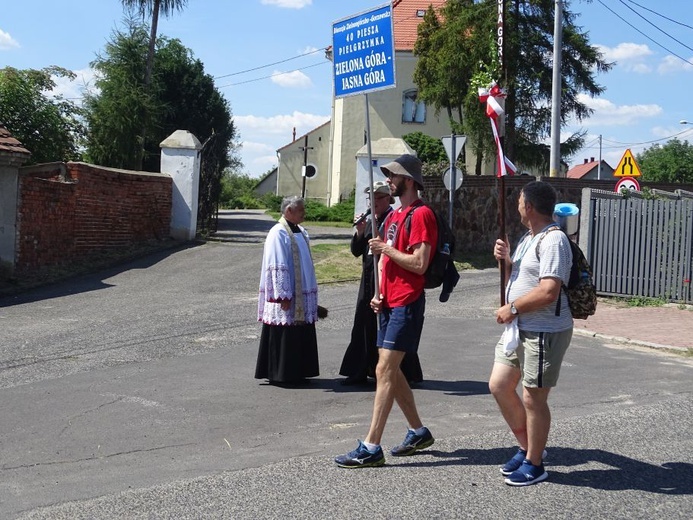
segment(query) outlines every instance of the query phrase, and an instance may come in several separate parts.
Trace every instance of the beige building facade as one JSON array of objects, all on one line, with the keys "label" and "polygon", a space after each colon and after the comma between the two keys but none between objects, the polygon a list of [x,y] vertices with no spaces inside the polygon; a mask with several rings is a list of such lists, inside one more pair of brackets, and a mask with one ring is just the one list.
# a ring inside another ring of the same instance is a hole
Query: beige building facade
[{"label": "beige building facade", "polygon": [[[318,200],[330,206],[350,196],[356,188],[357,154],[367,142],[366,99],[368,100],[371,142],[386,138],[400,138],[409,133],[420,132],[437,139],[451,134],[451,128],[446,113],[436,114],[434,110],[417,99],[417,88],[413,80],[417,59],[413,53],[418,27],[429,4],[438,9],[446,0],[394,0],[393,7],[396,87],[372,92],[367,95],[356,95],[333,99],[330,121],[300,137],[278,150],[279,162],[277,177],[277,195],[302,194],[302,170],[304,162],[316,168],[306,170],[314,174],[306,179],[305,194],[306,198]],[[466,160],[467,171],[474,171],[476,157],[467,147]],[[494,165],[492,161],[484,165],[484,174],[493,174]],[[308,142],[305,159],[304,152],[306,138]]]}]

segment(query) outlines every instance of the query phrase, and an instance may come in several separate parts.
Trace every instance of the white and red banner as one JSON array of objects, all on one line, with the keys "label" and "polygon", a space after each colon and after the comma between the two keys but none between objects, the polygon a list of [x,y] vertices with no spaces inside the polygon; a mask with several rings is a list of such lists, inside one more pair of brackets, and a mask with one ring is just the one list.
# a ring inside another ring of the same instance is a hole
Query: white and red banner
[{"label": "white and red banner", "polygon": [[489,117],[495,142],[497,147],[498,169],[498,176],[514,175],[517,170],[514,164],[504,155],[498,131],[498,118],[504,114],[504,110],[502,104],[503,99],[507,96],[494,80],[488,88],[479,88],[479,99],[481,103],[486,103],[486,115]]}]

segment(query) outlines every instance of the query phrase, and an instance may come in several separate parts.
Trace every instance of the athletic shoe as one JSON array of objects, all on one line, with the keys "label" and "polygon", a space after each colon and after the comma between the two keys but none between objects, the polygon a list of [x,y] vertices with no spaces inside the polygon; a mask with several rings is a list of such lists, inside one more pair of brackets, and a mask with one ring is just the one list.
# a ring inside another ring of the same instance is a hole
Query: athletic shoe
[{"label": "athletic shoe", "polygon": [[[527,453],[526,450],[519,449],[517,453],[507,462],[500,468],[501,475],[508,476],[515,471],[519,469],[526,458]],[[545,449],[542,454],[542,462],[547,456],[547,452]]]},{"label": "athletic shoe", "polygon": [[360,440],[358,446],[355,450],[354,450],[344,455],[340,455],[334,459],[338,466],[344,468],[357,468],[382,466],[385,462],[384,454],[382,448],[379,446],[375,452],[370,452]]},{"label": "athletic shoe", "polygon": [[427,448],[434,444],[434,439],[428,428],[424,428],[424,432],[423,435],[419,435],[413,430],[408,430],[407,434],[402,444],[399,445],[392,448],[391,453],[394,456],[406,456],[411,455],[417,451]]},{"label": "athletic shoe", "polygon": [[512,486],[527,486],[532,485],[547,479],[548,475],[544,468],[543,464],[535,466],[528,460],[524,460],[519,469],[512,473],[505,479],[505,483]]}]

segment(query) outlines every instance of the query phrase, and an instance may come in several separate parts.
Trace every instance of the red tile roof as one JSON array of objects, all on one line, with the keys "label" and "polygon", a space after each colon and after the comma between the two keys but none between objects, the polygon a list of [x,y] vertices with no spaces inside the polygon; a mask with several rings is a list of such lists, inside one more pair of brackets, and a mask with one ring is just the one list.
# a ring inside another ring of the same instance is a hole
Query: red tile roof
[{"label": "red tile roof", "polygon": [[22,145],[18,140],[13,137],[10,133],[4,126],[0,124],[0,151],[11,152],[23,154],[30,155],[30,152],[25,148]]},{"label": "red tile roof", "polygon": [[396,50],[412,51],[417,37],[417,30],[418,26],[423,20],[423,15],[430,5],[437,9],[441,8],[445,4],[446,0],[394,0],[393,5],[394,38]]},{"label": "red tile roof", "polygon": [[585,163],[572,167],[567,173],[567,178],[576,179],[580,179],[594,169],[598,167],[599,161],[593,161]]}]

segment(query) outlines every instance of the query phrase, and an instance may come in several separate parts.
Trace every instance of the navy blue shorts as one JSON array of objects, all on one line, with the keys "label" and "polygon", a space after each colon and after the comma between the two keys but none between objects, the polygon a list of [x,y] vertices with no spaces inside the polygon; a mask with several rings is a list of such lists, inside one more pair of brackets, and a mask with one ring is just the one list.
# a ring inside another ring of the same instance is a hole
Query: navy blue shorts
[{"label": "navy blue shorts", "polygon": [[380,327],[377,340],[377,346],[386,349],[413,353],[417,352],[424,322],[425,300],[425,295],[423,291],[421,295],[416,301],[404,306],[393,308],[383,308],[379,315]]}]

